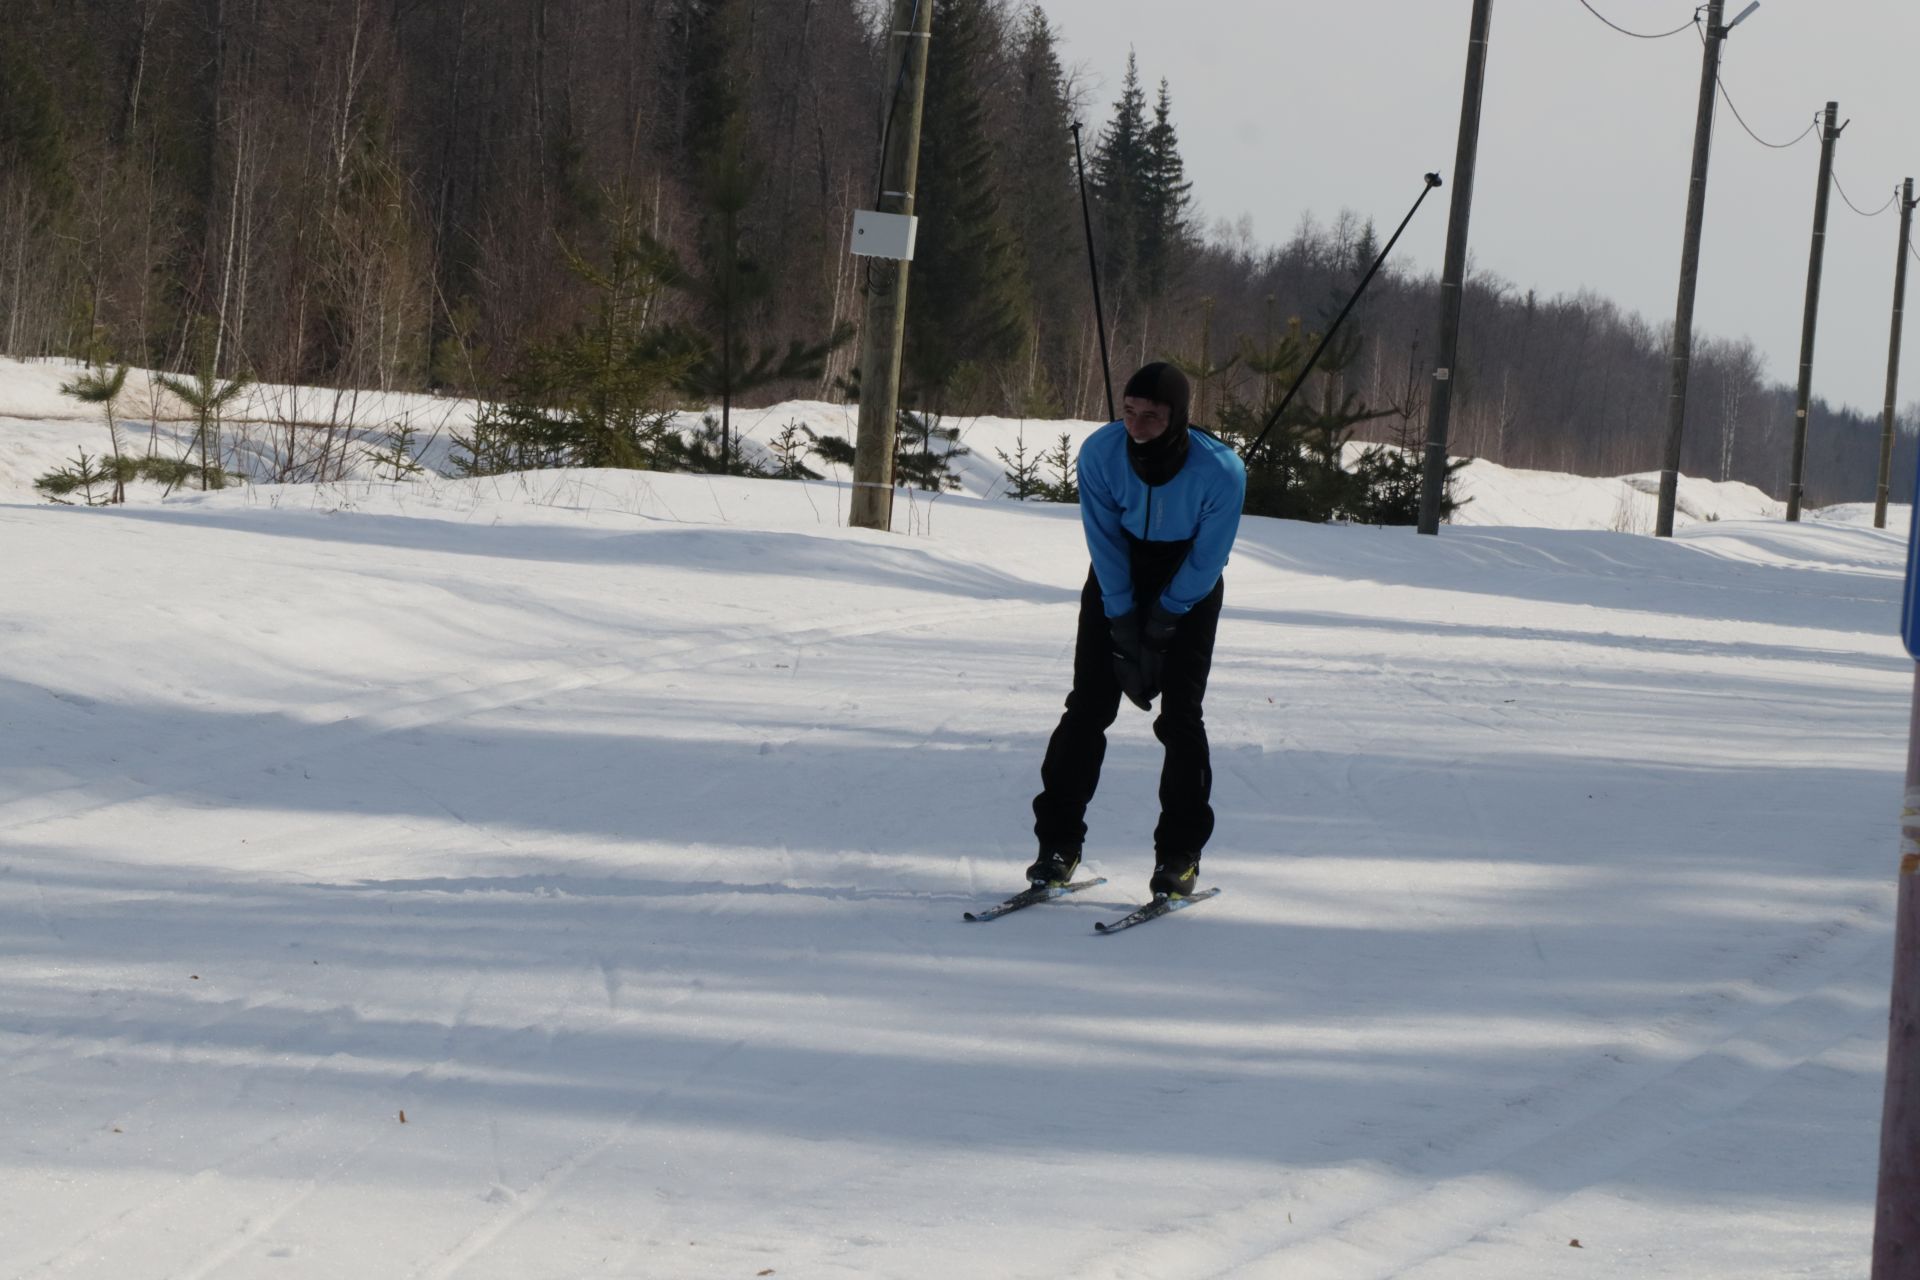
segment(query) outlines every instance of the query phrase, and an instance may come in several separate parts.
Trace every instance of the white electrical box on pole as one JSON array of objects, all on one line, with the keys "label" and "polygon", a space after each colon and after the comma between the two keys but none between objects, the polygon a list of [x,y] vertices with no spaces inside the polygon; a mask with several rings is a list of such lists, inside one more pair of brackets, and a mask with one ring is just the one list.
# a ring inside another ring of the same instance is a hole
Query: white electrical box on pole
[{"label": "white electrical box on pole", "polygon": [[918,219],[910,215],[861,210],[855,212],[850,250],[854,256],[865,256],[910,262],[914,256]]}]

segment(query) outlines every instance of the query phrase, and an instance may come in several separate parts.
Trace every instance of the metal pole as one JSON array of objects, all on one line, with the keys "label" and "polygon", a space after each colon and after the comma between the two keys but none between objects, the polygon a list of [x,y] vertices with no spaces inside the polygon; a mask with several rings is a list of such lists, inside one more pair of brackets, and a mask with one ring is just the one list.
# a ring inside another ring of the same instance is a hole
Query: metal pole
[{"label": "metal pole", "polygon": [[1422,488],[1417,530],[1421,534],[1437,535],[1448,470],[1447,442],[1450,423],[1452,389],[1467,261],[1469,227],[1481,115],[1492,0],[1475,0],[1471,20],[1470,38],[1455,166],[1453,191],[1443,271],[1438,357],[1423,466]]},{"label": "metal pole", "polygon": [[1871,1280],[1910,1280],[1920,1273],[1920,894],[1915,893],[1915,873],[1920,870],[1920,666],[1915,667],[1896,909],[1887,1070],[1884,1093]]},{"label": "metal pole", "polygon": [[1667,442],[1660,479],[1655,534],[1659,537],[1672,537],[1692,353],[1695,302],[1721,48],[1728,30],[1723,24],[1724,0],[1709,0],[1708,9],[1677,304],[1670,359],[1670,382]]},{"label": "metal pole", "polygon": [[1425,174],[1423,190],[1397,229],[1299,371],[1290,387],[1270,414],[1260,433],[1242,452],[1243,461],[1250,461],[1273,428],[1279,423],[1289,405],[1317,364],[1319,359],[1380,269],[1431,190],[1443,185],[1438,173]]},{"label": "metal pole", "polygon": [[[854,489],[849,506],[850,526],[880,530],[890,529],[893,494],[893,456],[907,300],[909,262],[869,263],[866,313],[862,341],[862,379],[854,469]],[[879,211],[911,215],[913,211],[934,0],[894,0],[888,83],[897,96],[889,105],[889,118],[897,110],[901,118],[887,129]]]},{"label": "metal pole", "polygon": [[1883,415],[1883,430],[1876,496],[1874,528],[1885,529],[1890,487],[1891,462],[1896,428],[1896,406],[1902,349],[1903,316],[1913,212],[1915,208],[1914,179],[1906,178],[1902,192],[1900,226],[1885,404]]},{"label": "metal pole", "polygon": [[1834,152],[1842,128],[1836,127],[1838,104],[1830,101],[1825,109],[1814,224],[1807,283],[1790,478],[1786,519],[1796,522],[1800,519],[1803,492],[1804,459],[1811,402],[1813,362]]},{"label": "metal pole", "polygon": [[1097,261],[1081,145],[1081,123],[1076,120],[1072,126],[1077,170],[1094,304],[1094,317],[1098,334],[1105,395],[1109,421],[1116,420],[1108,348],[1101,297]]}]

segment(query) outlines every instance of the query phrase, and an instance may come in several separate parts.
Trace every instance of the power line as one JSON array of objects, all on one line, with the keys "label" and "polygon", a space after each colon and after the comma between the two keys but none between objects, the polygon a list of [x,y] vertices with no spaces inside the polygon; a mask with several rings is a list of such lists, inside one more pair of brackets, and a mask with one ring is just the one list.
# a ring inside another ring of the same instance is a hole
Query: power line
[{"label": "power line", "polygon": [[1699,16],[1697,11],[1694,19],[1687,24],[1666,32],[1655,34],[1636,32],[1620,26],[1605,17],[1587,0],[1578,1],[1595,17],[1610,28],[1625,35],[1640,39],[1653,40],[1662,39],[1677,35],[1697,25]]},{"label": "power line", "polygon": [[880,139],[881,172],[878,178],[875,208],[878,209],[885,196],[885,180],[884,167],[887,148],[902,89],[906,82],[910,55],[912,34],[917,30],[917,22],[920,0],[914,0],[906,31],[894,33],[906,37],[909,43],[903,45],[901,64],[891,93]]},{"label": "power line", "polygon": [[1722,98],[1735,118],[1750,137],[1763,146],[1778,150],[1788,149],[1796,145],[1819,128],[1820,122],[1818,113],[1801,135],[1786,143],[1774,143],[1760,137],[1747,123],[1739,112],[1722,80],[1716,76],[1716,85]]},{"label": "power line", "polygon": [[1834,185],[1841,195],[1843,200],[1855,213],[1865,217],[1874,217],[1884,213],[1900,198],[1900,191],[1896,189],[1887,202],[1879,209],[1869,213],[1861,209],[1850,200],[1836,171],[1833,176]]}]

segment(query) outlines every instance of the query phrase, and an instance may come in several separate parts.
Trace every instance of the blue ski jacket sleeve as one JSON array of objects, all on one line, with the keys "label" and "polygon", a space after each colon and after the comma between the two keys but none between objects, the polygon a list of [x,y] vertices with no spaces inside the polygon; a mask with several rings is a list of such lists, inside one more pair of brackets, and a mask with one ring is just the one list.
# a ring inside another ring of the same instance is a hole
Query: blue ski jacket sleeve
[{"label": "blue ski jacket sleeve", "polygon": [[1083,445],[1077,465],[1083,527],[1108,618],[1132,613],[1136,605],[1133,576],[1133,544],[1190,543],[1186,556],[1157,601],[1169,612],[1181,616],[1210,593],[1222,574],[1236,536],[1245,496],[1245,469],[1237,453],[1225,443],[1197,429],[1191,432],[1187,459],[1179,472],[1162,486],[1148,486],[1133,470],[1127,458],[1127,435],[1123,423],[1113,422],[1093,433]]}]

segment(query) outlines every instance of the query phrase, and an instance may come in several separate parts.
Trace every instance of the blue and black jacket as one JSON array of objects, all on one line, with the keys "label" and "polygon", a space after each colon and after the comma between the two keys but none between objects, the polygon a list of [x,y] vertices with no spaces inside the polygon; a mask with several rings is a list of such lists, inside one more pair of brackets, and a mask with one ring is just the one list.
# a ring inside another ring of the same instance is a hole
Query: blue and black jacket
[{"label": "blue and black jacket", "polygon": [[1155,599],[1136,600],[1136,584],[1158,592],[1157,602],[1174,615],[1185,615],[1217,586],[1236,536],[1245,495],[1245,468],[1233,448],[1203,431],[1191,428],[1186,461],[1165,484],[1150,487],[1130,466],[1126,426],[1117,420],[1092,433],[1081,449],[1077,467],[1083,525],[1107,618],[1115,618],[1156,603]]}]

